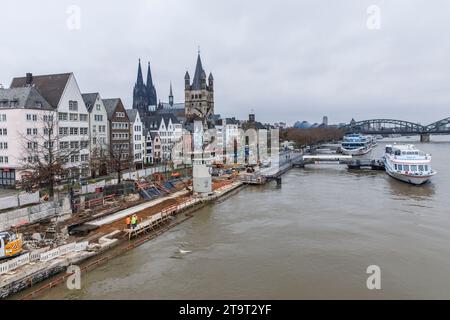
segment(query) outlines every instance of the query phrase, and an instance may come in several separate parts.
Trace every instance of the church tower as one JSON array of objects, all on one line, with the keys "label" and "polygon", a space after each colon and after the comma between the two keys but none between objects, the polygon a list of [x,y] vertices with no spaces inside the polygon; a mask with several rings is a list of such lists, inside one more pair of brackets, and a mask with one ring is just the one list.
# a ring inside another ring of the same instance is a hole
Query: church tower
[{"label": "church tower", "polygon": [[154,106],[158,105],[157,104],[157,98],[156,89],[153,83],[152,79],[152,75],[150,65],[150,61],[148,64],[147,78],[146,87],[147,85],[148,101],[149,105]]},{"label": "church tower", "polygon": [[144,83],[143,78],[140,59],[139,60],[138,67],[138,71],[136,83],[135,82],[133,93],[133,109],[137,109],[138,110],[140,114],[146,114],[148,111],[148,104],[149,106],[147,88]]},{"label": "church tower", "polygon": [[205,123],[214,113],[214,80],[211,72],[208,79],[202,65],[201,57],[200,56],[200,51],[198,54],[196,67],[194,77],[192,83],[190,83],[190,76],[187,71],[185,75],[185,116],[187,122],[192,122],[195,120],[201,120]]},{"label": "church tower", "polygon": [[173,107],[174,101],[173,93],[172,88],[172,84],[170,83],[169,101],[169,105],[172,107]]}]

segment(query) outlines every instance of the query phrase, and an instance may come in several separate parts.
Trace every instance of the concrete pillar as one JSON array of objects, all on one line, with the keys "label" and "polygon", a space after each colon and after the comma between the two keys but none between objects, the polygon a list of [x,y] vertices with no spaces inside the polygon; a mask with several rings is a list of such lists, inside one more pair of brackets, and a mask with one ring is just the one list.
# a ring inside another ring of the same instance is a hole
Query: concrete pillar
[{"label": "concrete pillar", "polygon": [[423,142],[430,142],[430,134],[428,133],[423,133],[425,134],[421,134],[420,137],[420,141]]}]

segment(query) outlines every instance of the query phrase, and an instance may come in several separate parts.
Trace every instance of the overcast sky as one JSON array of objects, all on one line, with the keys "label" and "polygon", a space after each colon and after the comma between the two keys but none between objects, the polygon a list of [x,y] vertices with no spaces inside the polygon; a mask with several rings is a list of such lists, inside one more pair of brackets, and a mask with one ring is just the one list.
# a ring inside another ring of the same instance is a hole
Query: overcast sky
[{"label": "overcast sky", "polygon": [[[27,72],[39,74],[74,72],[82,92],[100,92],[103,98],[121,97],[130,109],[138,59],[150,62],[159,100],[168,101],[169,82],[173,83],[175,101],[184,101],[184,74],[187,69],[193,76],[198,45],[206,73],[213,72],[215,79],[215,113],[243,118],[253,109],[258,120],[265,122],[287,121],[290,125],[297,120],[320,122],[323,115],[328,115],[330,123],[347,122],[353,117],[357,120],[382,117],[408,120],[425,124],[450,116],[450,1],[378,0],[310,0],[273,1],[213,0],[80,1],[2,0],[0,7],[0,82],[7,88],[14,76],[22,76]],[[381,29],[368,29],[367,20],[376,16],[366,12],[370,4],[380,7]],[[74,16],[66,13],[71,4],[81,9],[79,30],[69,28]]]}]

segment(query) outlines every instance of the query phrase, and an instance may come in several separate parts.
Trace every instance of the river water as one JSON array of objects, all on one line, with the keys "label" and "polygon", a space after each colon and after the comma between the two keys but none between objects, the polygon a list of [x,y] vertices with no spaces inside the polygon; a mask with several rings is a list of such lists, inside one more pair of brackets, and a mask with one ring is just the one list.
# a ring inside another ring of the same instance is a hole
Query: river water
[{"label": "river water", "polygon": [[[246,188],[224,202],[204,208],[195,213],[195,217],[105,265],[82,276],[82,289],[70,291],[63,286],[50,290],[41,298],[48,299],[317,299],[345,299],[350,298],[371,299],[450,298],[450,136],[432,136],[432,143],[421,144],[416,137],[399,139],[405,142],[413,142],[423,151],[433,154],[433,168],[439,172],[428,185],[417,187],[396,181],[383,172],[350,172],[344,167],[331,166],[319,168],[293,169],[283,176],[283,185],[279,189],[274,182],[264,186]],[[369,265],[378,265],[381,270],[381,290],[368,290],[366,284],[367,276],[366,270]],[[387,139],[368,155],[373,158],[381,155]],[[181,254],[179,249],[191,252]]]}]

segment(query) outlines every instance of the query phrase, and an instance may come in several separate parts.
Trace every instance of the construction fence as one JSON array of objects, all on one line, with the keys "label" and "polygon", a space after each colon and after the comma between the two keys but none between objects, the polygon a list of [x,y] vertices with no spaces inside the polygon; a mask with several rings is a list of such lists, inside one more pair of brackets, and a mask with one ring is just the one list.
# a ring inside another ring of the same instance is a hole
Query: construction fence
[{"label": "construction fence", "polygon": [[69,253],[82,251],[87,249],[88,244],[87,240],[83,242],[76,242],[61,246],[54,249],[45,251],[39,250],[34,251],[23,254],[16,258],[2,264],[0,264],[0,275],[14,270],[29,263],[39,261],[46,262],[64,255]]},{"label": "construction fence", "polygon": [[19,207],[31,204],[36,204],[40,202],[39,191],[38,191],[34,193],[21,193],[16,195],[0,198],[0,210],[2,210]]},{"label": "construction fence", "polygon": [[48,218],[60,213],[61,209],[60,203],[56,201],[49,202],[43,203],[37,205],[19,209],[9,211],[0,213],[0,231],[8,230],[12,227],[36,222],[37,221]]}]

